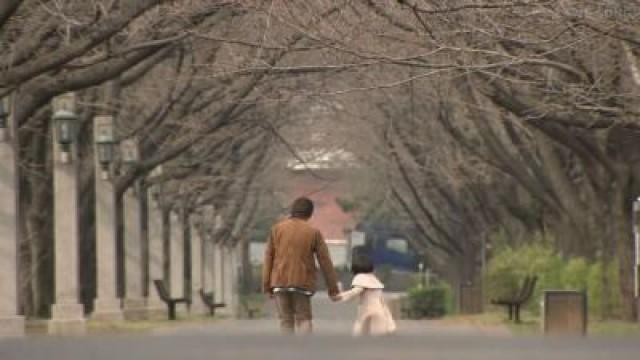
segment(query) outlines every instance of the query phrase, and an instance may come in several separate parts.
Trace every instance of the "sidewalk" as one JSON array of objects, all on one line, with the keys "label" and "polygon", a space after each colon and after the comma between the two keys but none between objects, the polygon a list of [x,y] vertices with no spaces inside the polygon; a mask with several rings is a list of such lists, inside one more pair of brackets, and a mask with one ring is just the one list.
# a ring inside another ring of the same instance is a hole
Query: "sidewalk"
[{"label": "sidewalk", "polygon": [[[190,335],[233,336],[274,336],[279,335],[278,321],[274,319],[244,320],[222,320],[212,323],[201,323],[185,324],[180,326],[159,328],[152,330],[152,334],[159,335]],[[457,325],[448,324],[440,321],[413,321],[403,320],[398,322],[397,336],[425,337],[456,336],[477,336],[510,337],[512,333],[505,327],[484,327],[461,324]],[[314,324],[314,335],[350,337],[352,322],[348,320],[337,320],[315,319]]]},{"label": "sidewalk", "polygon": [[[267,318],[254,320],[244,320],[224,319],[214,322],[206,322],[182,325],[177,327],[155,329],[152,333],[157,334],[204,334],[225,336],[230,335],[279,335],[279,327],[275,308],[272,302],[267,302]],[[397,336],[420,336],[432,337],[456,335],[471,336],[511,336],[510,330],[504,325],[486,325],[446,320],[397,320],[398,328]],[[320,293],[313,296],[314,334],[318,335],[350,337],[352,327],[356,314],[356,303],[332,303],[326,293]]]}]

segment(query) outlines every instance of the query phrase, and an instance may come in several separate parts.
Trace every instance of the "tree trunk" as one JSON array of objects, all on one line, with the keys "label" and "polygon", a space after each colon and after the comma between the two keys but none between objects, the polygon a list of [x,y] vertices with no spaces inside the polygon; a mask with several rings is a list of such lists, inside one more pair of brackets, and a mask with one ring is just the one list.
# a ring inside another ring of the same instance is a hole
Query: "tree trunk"
[{"label": "tree trunk", "polygon": [[635,254],[633,234],[631,221],[632,201],[629,184],[629,171],[618,171],[616,186],[613,197],[615,207],[613,209],[614,225],[613,229],[616,247],[616,254],[619,261],[620,291],[621,292],[623,309],[622,310],[622,319],[631,321],[636,319],[637,310],[635,305],[634,292],[634,254]]},{"label": "tree trunk", "polygon": [[250,257],[250,243],[247,238],[243,238],[239,244],[241,253],[240,255],[242,272],[241,281],[242,281],[241,288],[242,294],[247,295],[251,294],[256,288],[253,282],[254,277]]},{"label": "tree trunk", "polygon": [[19,175],[21,184],[19,198],[20,226],[23,230],[21,242],[28,258],[26,263],[21,265],[23,273],[28,277],[28,290],[24,289],[29,296],[23,299],[29,303],[25,308],[25,316],[44,317],[49,316],[49,306],[53,300],[54,283],[53,264],[53,200],[51,191],[52,183],[52,176],[49,155],[50,143],[46,135],[50,129],[44,117],[34,120],[34,128],[19,134],[21,166]]}]

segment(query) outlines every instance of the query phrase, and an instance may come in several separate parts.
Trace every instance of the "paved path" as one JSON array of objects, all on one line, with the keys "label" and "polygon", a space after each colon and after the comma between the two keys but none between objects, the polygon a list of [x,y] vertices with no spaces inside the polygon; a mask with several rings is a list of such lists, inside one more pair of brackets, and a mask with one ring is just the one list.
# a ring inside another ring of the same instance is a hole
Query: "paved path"
[{"label": "paved path", "polygon": [[434,360],[532,360],[536,359],[589,360],[603,359],[610,360],[638,360],[640,352],[640,342],[636,339],[623,340],[518,338],[450,331],[425,326],[421,334],[401,334],[391,337],[372,339],[355,339],[337,334],[326,334],[309,337],[279,337],[270,332],[273,328],[266,321],[233,323],[227,322],[205,327],[185,329],[175,332],[150,335],[91,336],[76,338],[39,337],[28,339],[0,341],[0,360],[126,360],[198,360],[202,359],[283,360],[377,360],[425,359]]},{"label": "paved path", "polygon": [[[154,334],[165,335],[177,332],[181,333],[202,334],[221,336],[230,334],[239,335],[249,335],[258,336],[279,334],[274,305],[270,304],[267,309],[268,315],[266,320],[222,320],[216,327],[209,324],[196,324],[192,326],[183,327],[178,330],[174,329],[158,329]],[[352,303],[332,303],[325,294],[317,294],[313,300],[314,330],[315,335],[332,336],[341,336],[350,337],[352,325],[356,314],[356,305]],[[438,321],[400,321],[398,325],[398,335],[405,336],[454,335],[474,335],[511,336],[506,328],[484,328],[465,326],[442,326]]]},{"label": "paved path", "polygon": [[275,319],[244,321],[225,320],[213,323],[168,330],[158,330],[150,334],[137,334],[89,336],[74,338],[38,337],[0,341],[0,360],[151,360],[250,359],[307,360],[375,360],[379,359],[390,360],[449,360],[532,360],[536,359],[589,360],[601,359],[612,360],[640,360],[640,339],[613,339],[573,338],[569,339],[523,338],[514,337],[505,332],[478,328],[441,326],[438,322],[400,322],[398,335],[383,338],[353,339],[349,335],[354,308],[346,306],[332,312],[326,299],[318,298],[316,302],[316,335],[311,337],[282,337],[277,335],[277,324]]}]

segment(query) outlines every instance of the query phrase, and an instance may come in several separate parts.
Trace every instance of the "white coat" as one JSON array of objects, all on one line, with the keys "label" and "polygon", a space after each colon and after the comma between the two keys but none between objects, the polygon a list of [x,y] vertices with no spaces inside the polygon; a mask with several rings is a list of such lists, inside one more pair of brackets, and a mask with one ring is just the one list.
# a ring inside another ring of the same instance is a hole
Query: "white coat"
[{"label": "white coat", "polygon": [[353,329],[354,336],[369,335],[383,335],[393,333],[396,329],[396,325],[388,308],[385,303],[383,293],[384,285],[372,274],[359,274],[354,277],[351,290],[343,292],[339,295],[339,301],[344,302],[357,298],[359,299],[358,314]]}]

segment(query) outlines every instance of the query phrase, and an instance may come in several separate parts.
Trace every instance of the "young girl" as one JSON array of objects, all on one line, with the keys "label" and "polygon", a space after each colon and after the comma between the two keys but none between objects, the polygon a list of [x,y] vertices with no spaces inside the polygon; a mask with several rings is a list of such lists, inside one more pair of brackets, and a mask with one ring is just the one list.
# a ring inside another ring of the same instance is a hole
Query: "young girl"
[{"label": "young girl", "polygon": [[359,300],[358,315],[353,328],[353,333],[355,336],[368,335],[383,335],[392,333],[396,330],[396,326],[389,310],[384,301],[383,290],[384,286],[373,273],[374,269],[373,263],[369,257],[365,255],[354,256],[352,263],[352,273],[354,276],[351,290],[343,292],[338,295],[336,300],[343,302],[348,301],[357,297]]}]

